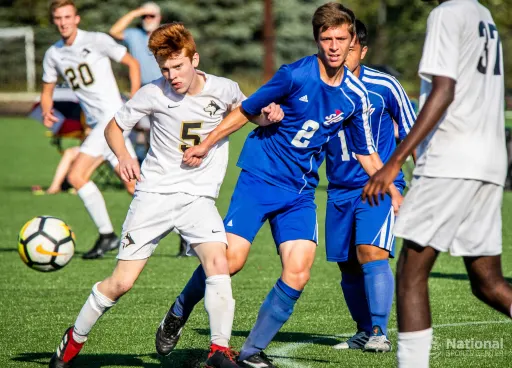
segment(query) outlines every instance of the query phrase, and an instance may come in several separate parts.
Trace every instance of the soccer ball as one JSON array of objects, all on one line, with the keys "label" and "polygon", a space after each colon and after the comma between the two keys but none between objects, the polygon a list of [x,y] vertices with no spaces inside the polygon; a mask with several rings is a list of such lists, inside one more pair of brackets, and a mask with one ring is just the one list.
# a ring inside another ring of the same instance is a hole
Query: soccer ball
[{"label": "soccer ball", "polygon": [[22,228],[19,234],[18,241],[18,248],[19,254],[23,262],[30,268],[43,272],[55,271],[63,267],[70,262],[74,254],[75,244],[75,235],[69,226],[61,220],[57,218],[49,216],[38,216],[27,222]]}]

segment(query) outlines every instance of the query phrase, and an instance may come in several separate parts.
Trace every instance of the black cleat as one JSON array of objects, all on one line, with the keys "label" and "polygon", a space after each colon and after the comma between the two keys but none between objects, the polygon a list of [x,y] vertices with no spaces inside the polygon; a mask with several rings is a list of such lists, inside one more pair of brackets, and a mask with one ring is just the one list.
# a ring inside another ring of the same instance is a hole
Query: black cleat
[{"label": "black cleat", "polygon": [[80,351],[84,345],[83,343],[79,343],[73,340],[73,325],[66,330],[66,331],[56,351],[51,358],[49,365],[49,368],[68,368],[72,366],[72,361]]},{"label": "black cleat", "polygon": [[156,349],[158,354],[165,356],[169,355],[176,346],[178,342],[182,332],[183,327],[185,324],[186,320],[182,317],[175,316],[172,312],[173,304],[164,319],[159,326],[156,333],[155,344]]},{"label": "black cleat", "polygon": [[239,367],[236,361],[238,354],[229,348],[219,346],[212,344],[210,350],[207,361],[205,363],[205,368],[237,368]]},{"label": "black cleat", "polygon": [[259,354],[255,354],[243,360],[238,360],[238,363],[239,367],[256,368],[278,368],[270,362],[272,362],[272,361],[262,350]]},{"label": "black cleat", "polygon": [[113,233],[109,234],[100,234],[100,235],[95,244],[94,247],[87,252],[82,255],[82,259],[92,259],[101,258],[107,252],[119,248],[120,242],[118,237]]}]

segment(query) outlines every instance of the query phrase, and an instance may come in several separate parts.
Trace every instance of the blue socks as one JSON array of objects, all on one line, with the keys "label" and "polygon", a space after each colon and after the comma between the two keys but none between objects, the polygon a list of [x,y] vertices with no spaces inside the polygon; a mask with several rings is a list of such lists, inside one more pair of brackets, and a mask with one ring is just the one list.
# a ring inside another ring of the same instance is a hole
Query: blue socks
[{"label": "blue socks", "polygon": [[378,260],[361,265],[364,273],[364,285],[370,313],[372,327],[378,326],[382,330],[374,329],[373,334],[382,335],[387,335],[387,327],[394,295],[394,278],[388,260]]},{"label": "blue socks", "polygon": [[353,274],[344,272],[342,275],[341,285],[346,303],[353,319],[357,324],[358,331],[363,330],[368,334],[371,334],[372,326],[372,322],[367,300],[365,289],[365,279],[363,274]]},{"label": "blue socks", "polygon": [[203,268],[200,264],[194,272],[192,276],[183,290],[176,300],[171,311],[176,316],[183,317],[187,320],[196,304],[204,298],[206,286],[206,276]]},{"label": "blue socks", "polygon": [[285,284],[280,278],[267,296],[260,308],[257,320],[241,350],[239,359],[243,360],[253,355],[258,353],[267,347],[274,337],[291,315],[295,304],[303,291],[296,290]]}]

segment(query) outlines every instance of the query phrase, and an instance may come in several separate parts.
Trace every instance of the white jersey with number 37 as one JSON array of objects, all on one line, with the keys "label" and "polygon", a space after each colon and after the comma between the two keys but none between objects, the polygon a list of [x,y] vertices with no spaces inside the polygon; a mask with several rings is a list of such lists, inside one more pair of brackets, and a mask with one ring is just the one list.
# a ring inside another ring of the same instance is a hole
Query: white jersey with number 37
[{"label": "white jersey with number 37", "polygon": [[137,183],[136,189],[140,191],[162,193],[184,193],[215,198],[217,197],[225,174],[228,161],[228,139],[222,140],[211,149],[198,169],[182,165],[183,153],[188,147],[199,144],[222,120],[228,113],[240,105],[245,98],[237,83],[228,79],[198,72],[206,78],[202,92],[193,96],[176,94],[166,79],[162,77],[142,87],[115,115],[116,122],[124,130],[130,130],[143,116],[149,116],[151,125],[150,132],[150,148],[141,168],[141,181]]},{"label": "white jersey with number 37", "polygon": [[74,91],[78,98],[87,120],[87,124],[93,126],[97,124],[105,124],[109,122],[115,113],[122,105],[122,101],[118,87],[112,71],[110,59],[120,62],[128,50],[117,43],[109,36],[103,33],[93,32],[87,32],[79,29],[75,40],[71,46],[66,46],[61,39],[49,48],[45,54],[43,64],[43,82],[48,83],[57,83],[59,73]]},{"label": "white jersey with number 37", "polygon": [[471,179],[485,181],[500,185],[504,185],[506,174],[506,158],[504,120],[504,85],[502,47],[497,29],[490,12],[475,0],[450,0],[435,8],[428,17],[427,34],[419,70],[422,81],[420,107],[422,107],[431,90],[431,81],[433,76],[442,76],[451,78],[456,81],[454,100],[432,133],[423,141],[418,150],[418,161],[414,174],[422,176]]}]

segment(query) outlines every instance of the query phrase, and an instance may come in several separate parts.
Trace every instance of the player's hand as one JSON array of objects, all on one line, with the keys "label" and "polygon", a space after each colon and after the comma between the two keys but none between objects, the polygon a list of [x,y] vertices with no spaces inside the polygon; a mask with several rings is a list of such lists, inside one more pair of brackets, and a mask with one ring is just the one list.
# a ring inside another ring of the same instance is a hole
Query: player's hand
[{"label": "player's hand", "polygon": [[206,156],[209,150],[204,144],[200,144],[195,146],[189,147],[184,153],[182,162],[187,166],[196,167],[200,166],[204,157]]},{"label": "player's hand", "polygon": [[143,7],[138,8],[134,11],[136,16],[139,17],[141,17],[145,15],[156,15],[155,11],[152,8],[143,6]]},{"label": "player's hand", "polygon": [[140,169],[139,164],[137,159],[132,157],[128,155],[127,157],[119,157],[119,170],[120,176],[123,181],[127,183],[133,180],[141,181],[140,174]]},{"label": "player's hand", "polygon": [[264,116],[270,125],[271,124],[281,122],[284,117],[284,112],[279,104],[272,103],[262,109],[261,112]]},{"label": "player's hand", "polygon": [[47,112],[42,114],[43,120],[43,125],[48,128],[52,128],[52,127],[55,123],[59,121],[59,119],[53,114],[54,110],[52,108],[51,110]]},{"label": "player's hand", "polygon": [[397,176],[400,170],[400,166],[391,162],[387,163],[371,177],[367,184],[364,186],[362,197],[364,201],[368,200],[371,206],[379,204],[379,197],[383,200],[389,187],[394,180]]}]

